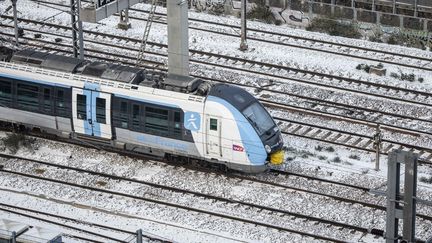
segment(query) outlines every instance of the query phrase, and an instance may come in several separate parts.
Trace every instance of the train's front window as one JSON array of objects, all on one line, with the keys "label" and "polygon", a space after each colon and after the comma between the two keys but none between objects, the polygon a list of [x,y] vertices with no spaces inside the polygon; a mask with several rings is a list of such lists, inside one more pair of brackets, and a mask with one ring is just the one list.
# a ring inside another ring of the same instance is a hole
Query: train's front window
[{"label": "train's front window", "polygon": [[244,109],[243,114],[251,123],[254,127],[260,136],[265,132],[272,128],[275,125],[272,119],[266,110],[257,102],[256,102]]}]

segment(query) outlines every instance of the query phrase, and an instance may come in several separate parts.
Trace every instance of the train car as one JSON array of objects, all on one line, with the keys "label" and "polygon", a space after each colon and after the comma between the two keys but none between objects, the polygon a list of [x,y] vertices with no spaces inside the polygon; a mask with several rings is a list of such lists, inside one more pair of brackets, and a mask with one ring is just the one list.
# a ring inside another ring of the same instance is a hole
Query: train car
[{"label": "train car", "polygon": [[28,129],[33,129],[63,137],[85,141],[174,160],[193,159],[221,165],[234,170],[250,173],[257,173],[265,171],[269,163],[278,164],[283,162],[283,141],[279,129],[267,111],[251,94],[238,87],[225,84],[212,84],[199,79],[179,77],[164,78],[141,69],[111,64],[87,61],[29,50],[15,53],[9,61],[0,62],[0,120],[4,123],[12,123]]}]

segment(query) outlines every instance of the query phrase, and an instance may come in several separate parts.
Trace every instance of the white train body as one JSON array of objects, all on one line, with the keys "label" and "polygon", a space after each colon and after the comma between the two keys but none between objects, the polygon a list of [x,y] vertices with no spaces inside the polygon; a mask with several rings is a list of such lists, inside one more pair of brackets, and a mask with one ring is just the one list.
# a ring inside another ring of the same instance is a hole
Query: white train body
[{"label": "white train body", "polygon": [[[250,114],[249,118],[237,108],[242,101],[258,105],[251,106],[259,110],[268,122],[269,115],[251,95],[239,88],[222,84],[214,85],[206,96],[201,96],[80,75],[44,69],[6,62],[0,62],[0,121],[23,125],[27,128],[38,128],[42,131],[76,139],[83,139],[137,152],[163,157],[168,155],[192,158],[225,165],[231,169],[255,173],[264,171],[273,153],[280,154],[282,143],[281,135],[273,121],[265,126],[270,129],[259,134],[255,122],[247,119],[253,119],[253,109],[249,108]],[[270,145],[263,141],[263,136],[271,136]],[[239,97],[231,101],[232,94]]]}]

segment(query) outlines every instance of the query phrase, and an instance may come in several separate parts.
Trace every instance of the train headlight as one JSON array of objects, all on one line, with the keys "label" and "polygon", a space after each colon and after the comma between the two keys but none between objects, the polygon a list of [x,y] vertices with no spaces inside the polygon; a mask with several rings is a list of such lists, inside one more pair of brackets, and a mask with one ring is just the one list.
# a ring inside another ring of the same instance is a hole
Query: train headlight
[{"label": "train headlight", "polygon": [[267,153],[270,153],[271,151],[271,147],[269,145],[265,145],[265,149]]}]

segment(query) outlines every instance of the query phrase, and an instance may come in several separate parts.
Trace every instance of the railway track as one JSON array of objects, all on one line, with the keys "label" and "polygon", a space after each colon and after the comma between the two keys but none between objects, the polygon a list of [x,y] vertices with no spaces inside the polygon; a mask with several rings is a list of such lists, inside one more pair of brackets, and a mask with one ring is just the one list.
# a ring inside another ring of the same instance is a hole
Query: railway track
[{"label": "railway track", "polygon": [[[267,43],[282,46],[292,47],[348,57],[356,58],[368,61],[378,62],[401,66],[411,68],[432,71],[432,65],[431,56],[426,55],[420,56],[404,53],[397,53],[370,48],[344,43],[340,43],[324,40],[316,39],[295,35],[270,31],[248,27],[248,40]],[[239,38],[240,24],[236,25],[221,23],[189,17],[189,20],[192,25],[190,29]],[[204,23],[221,27],[226,28],[228,32],[235,32],[233,33],[228,33],[215,30],[217,28],[202,28],[193,26],[194,22]],[[148,13],[148,11],[136,8],[130,8],[131,14],[138,13]],[[129,18],[141,21],[146,21],[146,19],[141,17],[134,17],[132,14]],[[166,18],[166,14],[156,12],[154,15]],[[166,24],[166,20],[162,22],[160,18],[153,21],[160,24]]]},{"label": "railway track", "polygon": [[[380,114],[372,117],[377,120],[377,116],[392,116],[398,119],[402,119],[411,121],[415,121],[427,123],[419,126],[430,126],[431,121],[428,119],[424,119],[413,116],[410,116],[402,114],[396,114],[393,112],[378,111],[373,109],[360,108],[358,105],[353,105],[345,104],[328,100],[324,101],[321,99],[308,97],[288,92],[282,92],[286,95],[288,95],[291,97],[296,97],[302,99],[306,99],[313,102],[315,104],[319,103],[324,105],[338,108],[341,111],[338,113],[343,113],[352,112],[352,109],[359,109],[366,113],[376,113]],[[414,105],[420,105],[428,107],[432,107],[432,105],[427,103],[422,102],[412,101],[412,97],[408,95],[403,98],[392,98],[392,101],[397,101],[407,103]],[[271,87],[264,88],[260,87],[254,87],[270,92],[275,92],[282,93]],[[252,71],[243,70],[235,69],[234,70],[238,71],[242,71],[254,74],[265,75],[265,73],[256,73]],[[231,65],[226,65],[221,67],[221,65],[216,65],[222,68],[233,69]],[[108,44],[104,43],[105,45],[109,45],[113,47],[127,49],[129,48],[122,46],[123,47]],[[401,89],[397,88],[399,92],[404,92],[406,95],[410,93],[405,89]],[[157,53],[151,52],[152,55],[165,56],[166,58],[166,54]],[[384,95],[375,96],[377,95],[371,95],[377,98],[389,98]],[[421,93],[416,93],[416,97],[427,97]],[[330,88],[325,85],[320,85],[325,88]],[[165,65],[162,63],[160,63],[155,66]],[[274,83],[268,86],[273,86],[278,83]],[[350,90],[343,89],[339,91],[348,91]],[[424,91],[424,94],[430,95],[430,94]],[[208,63],[201,63],[204,65],[208,65]],[[382,88],[388,89],[388,87],[380,87]],[[137,51],[132,48],[128,49],[132,50]],[[267,74],[267,76],[272,76],[271,74]],[[157,62],[153,61],[152,63],[154,64]],[[380,122],[374,121],[378,124]],[[429,129],[424,128],[425,131]],[[277,86],[283,85],[282,83]],[[285,78],[280,76],[279,78]],[[420,128],[415,130],[421,130]],[[416,91],[411,91],[412,92],[418,92]]]},{"label": "railway track", "polygon": [[[272,187],[301,192],[329,198],[342,202],[352,204],[358,204],[368,208],[380,210],[384,212],[387,208],[383,205],[375,204],[334,195],[290,186],[283,184],[274,182],[274,180],[268,180],[268,178],[272,178],[272,174],[301,178],[305,180],[313,181],[318,183],[331,185],[331,187],[337,187],[336,191],[341,190],[349,190],[350,193],[357,194],[364,198],[366,193],[370,193],[373,189],[360,186],[330,180],[320,179],[315,177],[297,174],[289,172],[284,172],[277,170],[271,170],[268,177],[261,179],[257,176],[230,174],[225,174],[224,177],[234,183],[239,181],[248,181]],[[230,198],[215,196],[198,192],[194,190],[182,189],[176,187],[154,183],[147,181],[111,174],[69,166],[63,165],[56,163],[19,157],[19,156],[4,154],[0,154],[2,158],[14,161],[17,160],[26,161],[26,167],[28,162],[66,170],[70,170],[75,172],[88,174],[117,181],[124,181],[152,187],[179,193],[192,194],[195,196],[229,203],[233,203],[250,207],[281,213],[300,218],[304,218],[308,219],[308,216],[284,211],[280,209],[276,209],[251,203],[247,203]],[[418,213],[417,217],[425,220],[432,221],[432,216]],[[329,223],[328,221],[317,218],[312,218],[322,223]],[[208,170],[202,172],[213,174],[213,172]],[[341,224],[342,227],[349,227],[349,226]]]},{"label": "railway track", "polygon": [[[300,124],[297,122],[287,121],[283,121],[288,124],[283,127],[286,134],[306,137],[307,138],[316,138],[316,140],[321,140],[335,144],[342,145],[349,147],[358,148],[362,148],[366,151],[372,152],[375,151],[369,147],[373,144],[372,138],[363,135],[355,134],[348,134],[352,138],[341,137],[345,134],[328,134],[328,131],[320,131],[326,128],[307,124]],[[416,148],[412,147],[416,151],[423,154],[426,160],[430,160],[432,155],[431,155],[430,151],[418,150],[416,149],[421,149],[420,147]],[[384,155],[389,150],[396,147],[391,145],[391,141],[388,141],[389,145],[384,147]],[[412,102],[413,104],[426,105],[431,105],[426,103],[416,103]],[[330,139],[324,139],[317,135],[324,135],[327,134],[325,137]],[[414,95],[417,97],[421,97],[421,93],[420,95]],[[204,56],[206,55],[201,55],[201,57],[208,58]],[[408,145],[399,145],[405,147]],[[424,99],[428,101],[428,98]],[[338,132],[337,130],[332,132]],[[340,142],[346,140],[346,142]],[[204,63],[202,64],[209,65]],[[362,138],[362,140],[358,139]]]},{"label": "railway track", "polygon": [[[271,229],[274,229],[290,233],[297,234],[307,237],[310,237],[315,239],[336,242],[345,242],[345,240],[341,240],[326,236],[319,235],[298,230],[299,229],[292,229],[276,224],[270,220],[269,222],[265,222],[249,219],[250,217],[245,218],[239,217],[237,213],[228,214],[224,213],[216,212],[216,210],[208,211],[210,210],[201,209],[195,205],[191,206],[187,206],[176,203],[153,199],[146,197],[132,195],[129,193],[117,192],[112,190],[102,189],[75,183],[67,182],[63,180],[49,179],[41,176],[37,176],[25,173],[6,170],[3,169],[1,172],[11,174],[15,176],[25,177],[52,183],[56,183],[100,193],[105,193],[108,195],[112,195],[148,202],[159,205],[163,205],[172,208],[184,210],[188,212],[193,212],[212,216],[225,219],[232,221],[255,225]],[[313,222],[328,225],[328,227],[335,227],[337,228],[342,227],[362,233],[368,233],[369,229],[336,222],[308,216],[303,217],[306,221],[304,227],[309,228],[315,225]],[[300,215],[289,214],[286,212],[277,212],[282,210],[273,211],[273,209],[262,207],[258,208],[259,211],[251,214],[262,218],[266,218],[262,213],[274,213],[290,215],[290,217],[300,217]],[[241,208],[245,206],[236,205],[239,203],[227,202],[225,204],[230,204],[235,207],[239,211],[243,211]],[[256,206],[248,206],[247,209],[254,211]],[[206,197],[212,198],[211,202],[217,198],[206,195]],[[376,231],[372,231],[382,233],[382,231]],[[313,225],[306,226],[306,225],[311,224]],[[217,200],[221,200],[219,197]],[[268,217],[266,221],[269,221]]]},{"label": "railway track", "polygon": [[[397,53],[370,48],[344,43],[338,43],[330,41],[310,38],[301,36],[258,29],[249,27],[248,30],[248,39],[252,41],[276,45],[303,49],[347,57],[355,58],[376,63],[378,62],[410,68],[419,69],[427,71],[432,71],[432,64],[431,57],[426,55],[422,56],[403,53]],[[220,23],[189,17],[190,24],[189,29],[232,37],[239,38],[240,25],[233,25],[224,23]],[[148,11],[136,8],[129,8],[129,18],[141,21],[146,21],[146,18],[133,16],[135,13],[148,14]],[[160,24],[166,25],[166,14],[156,12],[154,22]],[[219,27],[225,28],[224,32],[215,28],[195,27],[194,23],[208,24]],[[69,6],[60,4],[43,1],[35,1],[35,2],[69,8]]]},{"label": "railway track", "polygon": [[[379,97],[420,105],[432,105],[428,100],[432,95],[428,92],[419,91],[375,83],[332,75],[322,74],[312,71],[302,72],[305,70],[287,69],[283,66],[267,63],[250,60],[245,60],[241,58],[228,56],[220,54],[191,50],[191,56],[199,56],[195,59],[192,59],[192,62],[200,63],[206,65],[213,64],[198,59],[218,59],[216,60],[226,59],[225,63],[235,64],[240,63],[247,68],[236,68],[231,65],[218,65],[225,68],[230,67],[242,71],[263,75],[268,75],[276,78],[287,79],[285,75],[273,75],[259,71],[249,70],[255,66],[268,70],[274,69],[281,70],[285,69],[290,74],[299,74],[303,79],[292,77],[289,78],[290,81],[299,82],[305,84],[316,85],[327,88],[331,88]],[[110,34],[106,34],[88,30],[83,32],[93,37],[110,38],[117,41],[122,41],[130,44],[133,43],[139,44],[141,40]],[[403,97],[398,97],[367,92],[363,92],[359,90],[360,86],[366,86],[369,91],[372,86],[379,90],[386,90],[386,93],[403,94]],[[70,27],[44,23],[39,21],[19,19],[22,21],[37,25],[46,26],[63,30],[70,31]],[[147,52],[148,54],[162,56],[166,57],[166,51],[158,52]],[[346,82],[346,86],[358,85],[355,89],[341,88],[340,86],[342,82]],[[168,47],[162,44],[149,42],[154,47],[166,49]],[[313,78],[320,75],[319,83],[306,80],[305,77]],[[326,81],[332,80],[336,81],[337,85],[322,84]],[[26,30],[43,34],[47,34],[47,32],[37,31],[23,28]],[[69,36],[51,33],[50,35],[55,35],[64,38],[69,38]],[[88,42],[98,44],[102,43],[101,41],[85,40]],[[120,46],[132,51],[137,51],[137,49],[125,46]],[[121,48],[119,45],[111,45],[105,42],[105,45]],[[8,16],[3,18],[11,19],[12,17]],[[419,97],[419,101],[412,100]],[[3,27],[13,27],[5,25]],[[407,100],[408,96],[412,99]]]},{"label": "railway track", "polygon": [[[327,128],[325,127],[307,123],[289,120],[284,118],[277,117],[273,117],[276,121],[280,121],[278,124],[281,130],[282,134],[305,138],[327,143],[356,149],[372,153],[376,153],[375,142],[376,141],[374,137],[340,130]],[[394,149],[399,150],[411,151],[419,155],[419,163],[425,165],[432,165],[432,149],[419,146],[382,139],[380,145],[382,148],[379,153],[383,155],[388,155],[389,152]]]},{"label": "railway track", "polygon": [[[104,239],[104,241],[92,239],[83,236],[77,235],[67,234],[63,234],[64,236],[86,241],[87,242],[92,242],[101,243],[105,242],[105,240],[113,242],[122,242],[127,243],[126,239],[120,239],[108,236],[108,235],[97,233],[93,231],[87,230],[82,228],[82,224],[90,227],[97,228],[114,232],[118,232],[123,233],[129,235],[135,235],[137,232],[132,232],[119,229],[108,226],[93,223],[62,216],[55,214],[44,212],[37,210],[33,210],[29,208],[25,208],[10,204],[0,203],[0,211],[6,212],[12,214],[41,221],[48,224],[53,225],[59,226],[63,228],[75,231],[96,237],[99,239]],[[66,223],[67,222],[73,222],[76,226],[70,225]],[[153,237],[147,239],[154,240],[158,240]],[[58,222],[61,220],[65,222]],[[162,242],[168,242],[166,241],[159,241]]]},{"label": "railway track", "polygon": [[[374,142],[370,137],[358,134],[351,134],[348,132],[338,131],[338,132],[327,129],[326,133],[323,133],[322,127],[310,124],[306,125],[294,126],[288,124],[286,128],[283,130],[285,134],[303,137],[316,140],[358,149],[369,152],[376,152],[372,147]],[[431,149],[418,146],[413,146],[408,144],[386,140],[384,142],[382,154],[385,154],[392,149],[398,148],[408,150],[413,150],[421,155],[422,163],[431,164],[432,155],[431,154]],[[399,132],[405,130],[412,134],[417,134],[417,136],[423,133],[413,129],[408,129],[384,124],[383,129],[388,129]],[[289,105],[277,104],[271,100],[261,99],[261,102],[270,106],[286,109],[290,107]],[[263,90],[280,94],[286,95],[288,93],[261,87],[259,88]],[[257,88],[257,86],[245,85],[240,84],[241,86],[249,88]],[[213,81],[222,82],[228,82],[222,80],[212,79]],[[367,123],[367,121],[357,119],[358,122]],[[376,124],[367,124],[370,126],[376,126]],[[319,100],[315,99],[316,102],[324,102]],[[354,106],[347,106],[350,108],[354,109]],[[432,135],[432,133],[425,133],[428,135]],[[126,55],[121,58],[128,58]],[[230,83],[238,85],[237,83],[231,82]],[[332,104],[334,108],[337,104]],[[308,97],[300,97],[304,99]],[[205,77],[200,77],[211,80]],[[293,93],[288,95],[293,96]],[[301,108],[304,110],[309,110],[307,109]],[[97,53],[103,53],[102,51]],[[328,103],[326,100],[324,103]],[[371,113],[373,110],[369,110]],[[426,122],[428,120],[422,120]],[[289,128],[295,128],[292,130]]]},{"label": "railway track", "polygon": [[[362,94],[379,98],[388,99],[410,104],[419,105],[432,106],[432,93],[388,85],[361,80],[330,74],[323,74],[318,72],[287,67],[284,65],[274,64],[251,60],[220,54],[194,50],[190,50],[191,62],[204,65],[208,65],[265,76],[297,83],[311,85],[324,88],[330,88],[345,92],[352,92],[358,94]],[[117,43],[121,43],[128,44],[123,46],[115,45],[113,47],[126,49],[135,52],[139,50],[136,48],[130,48],[131,45],[139,46],[141,40],[117,35],[102,33],[96,31],[84,30],[84,32],[87,36],[86,42],[98,44],[103,43],[108,46],[113,46],[106,42],[106,38],[111,38]],[[148,42],[149,47],[157,51],[147,51],[147,54],[165,57],[167,57],[167,46],[159,43]],[[62,31],[70,31],[70,27],[53,24],[32,20],[19,19],[20,21],[56,29],[61,29]],[[31,30],[24,28],[25,31],[38,32],[42,34],[47,34],[47,32]],[[68,36],[57,34],[49,34],[64,38],[71,38]],[[2,16],[3,18],[12,19],[12,16]],[[94,41],[98,38],[102,38],[104,40]],[[4,25],[4,27],[13,27],[11,26]]]},{"label": "railway track", "polygon": [[[378,229],[370,229],[339,222],[291,212],[281,209],[272,208],[267,206],[263,206],[252,203],[248,203],[230,198],[219,197],[179,188],[151,183],[134,179],[125,178],[120,176],[110,175],[102,173],[45,162],[19,158],[26,161],[26,167],[33,168],[28,162],[43,164],[46,170],[46,166],[69,170],[76,172],[94,175],[101,180],[105,178],[115,181],[120,184],[124,181],[131,183],[135,183],[169,191],[175,192],[177,196],[181,196],[177,193],[186,194],[192,194],[196,197],[206,198],[206,200],[212,200],[214,205],[214,200],[235,206],[236,210],[242,211],[241,207],[247,207],[249,211],[258,209],[260,213],[265,212],[273,214],[285,215],[289,217],[301,218],[305,220],[327,225],[334,227],[341,227],[357,231],[363,234],[367,234],[371,233],[378,236],[382,236],[383,231]],[[113,191],[112,190],[96,188],[85,185],[44,177],[27,172],[20,172],[2,169],[2,172],[13,174],[17,176],[23,176],[39,180],[64,184],[69,186],[78,187],[89,190],[136,199],[178,208],[219,217],[227,218],[233,220],[280,230],[315,238],[322,240],[328,240],[338,242],[344,241],[324,236],[318,236],[296,230],[290,229],[280,226],[263,222],[252,221],[246,218],[240,218],[235,214],[224,214],[201,209],[195,205],[187,206],[179,205],[170,201],[169,203],[160,199],[151,199]],[[17,161],[17,157],[13,156],[2,155],[2,157],[13,158],[15,164]],[[139,187],[139,190],[145,192],[146,189]],[[96,181],[93,179],[85,179],[85,181]],[[257,180],[253,180],[249,178],[248,180],[257,182]],[[63,178],[66,173],[61,173]],[[160,195],[164,195],[164,192],[160,192]],[[265,218],[263,215],[258,217]],[[216,203],[220,206],[223,206],[219,203]]]}]

